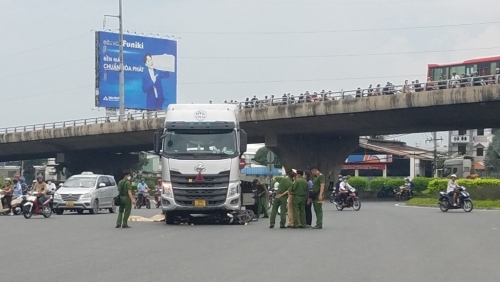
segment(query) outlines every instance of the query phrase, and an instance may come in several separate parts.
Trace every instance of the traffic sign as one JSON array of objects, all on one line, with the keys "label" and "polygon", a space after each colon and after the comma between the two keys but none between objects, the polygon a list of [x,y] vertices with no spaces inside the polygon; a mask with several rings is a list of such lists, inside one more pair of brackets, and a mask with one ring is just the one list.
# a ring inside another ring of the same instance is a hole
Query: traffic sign
[{"label": "traffic sign", "polygon": [[275,168],[274,163],[270,163],[269,165],[268,163],[268,168],[270,172],[274,171]]},{"label": "traffic sign", "polygon": [[272,151],[268,151],[267,156],[267,160],[268,164],[273,163],[274,163],[275,159],[275,155]]}]

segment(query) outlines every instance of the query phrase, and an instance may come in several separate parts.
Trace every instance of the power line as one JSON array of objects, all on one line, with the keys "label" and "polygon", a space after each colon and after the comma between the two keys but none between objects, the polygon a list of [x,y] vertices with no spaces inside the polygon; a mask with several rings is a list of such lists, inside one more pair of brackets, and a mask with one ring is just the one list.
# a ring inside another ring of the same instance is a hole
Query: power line
[{"label": "power line", "polygon": [[186,85],[209,84],[241,84],[264,83],[269,83],[292,82],[308,82],[327,81],[350,80],[374,79],[392,78],[406,77],[417,77],[423,74],[412,74],[410,75],[393,75],[374,77],[362,77],[340,78],[316,79],[305,79],[283,80],[279,80],[257,81],[233,81],[205,82],[182,82],[178,84]]},{"label": "power line", "polygon": [[354,54],[343,54],[321,55],[313,55],[291,56],[242,56],[238,57],[234,56],[223,56],[201,57],[189,57],[191,56],[183,57],[178,57],[184,59],[278,59],[301,58],[320,58],[343,57],[347,57],[370,56],[393,55],[413,54],[430,53],[450,52],[478,50],[483,50],[500,49],[500,46],[494,46],[496,47],[473,48],[456,49],[440,50],[417,51],[401,52],[376,53]]},{"label": "power line", "polygon": [[22,96],[15,96],[10,98],[4,99],[0,99],[0,101],[5,101],[18,100],[18,99],[34,97],[47,95],[55,93],[59,93],[69,91],[76,90],[92,86],[95,86],[93,85],[85,85],[83,86],[82,86],[66,89],[59,90],[34,94]]},{"label": "power line", "polygon": [[0,59],[8,58],[11,57],[26,53],[32,51],[48,47],[56,45],[62,43],[74,40],[82,37],[86,35],[89,35],[89,33],[85,33],[78,36],[73,37],[68,39],[63,40],[54,42],[49,44],[26,50],[16,53],[15,53],[0,57]]},{"label": "power line", "polygon": [[221,35],[267,35],[290,34],[314,34],[335,33],[358,32],[388,31],[402,30],[423,29],[441,28],[470,26],[481,25],[498,24],[500,21],[493,21],[489,22],[472,23],[452,24],[435,25],[425,26],[402,27],[382,28],[356,29],[330,30],[324,31],[274,31],[252,32],[216,32],[210,31],[206,32],[200,31],[166,31],[161,33],[169,33],[192,34]]},{"label": "power line", "polygon": [[74,64],[82,61],[86,61],[90,59],[94,59],[94,57],[91,57],[87,58],[75,61],[64,63],[66,64],[62,64],[48,67],[27,72],[15,74],[13,75],[2,77],[0,77],[0,80],[3,79],[15,77],[20,76],[27,74],[40,72],[46,70],[64,66]]}]

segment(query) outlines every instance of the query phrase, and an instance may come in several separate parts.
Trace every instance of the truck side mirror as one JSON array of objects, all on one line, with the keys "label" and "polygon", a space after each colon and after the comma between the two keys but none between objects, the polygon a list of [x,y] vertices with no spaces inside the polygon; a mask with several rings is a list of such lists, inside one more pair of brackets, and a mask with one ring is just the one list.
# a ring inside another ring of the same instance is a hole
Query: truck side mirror
[{"label": "truck side mirror", "polygon": [[240,130],[239,132],[240,138],[240,153],[241,155],[246,152],[247,148],[247,134],[244,130]]},{"label": "truck side mirror", "polygon": [[154,150],[155,154],[160,155],[161,147],[161,133],[160,131],[156,131],[154,134],[154,142],[153,140]]}]

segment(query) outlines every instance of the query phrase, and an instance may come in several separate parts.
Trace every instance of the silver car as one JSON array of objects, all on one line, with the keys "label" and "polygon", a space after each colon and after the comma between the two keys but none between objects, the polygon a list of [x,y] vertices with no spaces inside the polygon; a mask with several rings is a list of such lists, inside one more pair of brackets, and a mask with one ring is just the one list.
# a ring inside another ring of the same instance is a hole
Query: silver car
[{"label": "silver car", "polygon": [[118,195],[118,189],[117,184],[113,176],[107,175],[98,175],[88,172],[79,175],[75,175],[66,180],[62,187],[57,190],[54,195],[53,207],[57,215],[62,215],[65,210],[76,210],[80,215],[86,210],[88,210],[90,214],[96,214],[103,209],[108,209],[110,213],[114,213],[117,210],[113,203],[113,198]]}]

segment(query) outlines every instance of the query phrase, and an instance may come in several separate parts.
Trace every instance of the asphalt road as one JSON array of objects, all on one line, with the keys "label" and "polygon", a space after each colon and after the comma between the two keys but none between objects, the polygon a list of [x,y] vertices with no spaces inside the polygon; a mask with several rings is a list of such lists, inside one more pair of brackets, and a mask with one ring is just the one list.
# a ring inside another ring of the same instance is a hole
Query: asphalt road
[{"label": "asphalt road", "polygon": [[[454,281],[498,281],[500,274],[500,211],[475,211],[467,214],[462,211],[443,213],[436,209],[396,207],[393,202],[364,202],[361,211],[334,211],[331,203],[325,203],[325,221],[323,230],[268,229],[268,221],[263,220],[244,226],[219,226],[209,225],[187,226],[167,226],[162,222],[131,222],[132,229],[114,229],[116,215],[103,211],[97,215],[66,214],[49,218],[37,217],[27,220],[20,216],[0,216],[1,236],[0,281],[34,280],[41,282],[78,281],[207,281],[288,281],[409,281]],[[133,210],[133,214],[149,217],[158,213],[156,209],[148,210]]]}]

